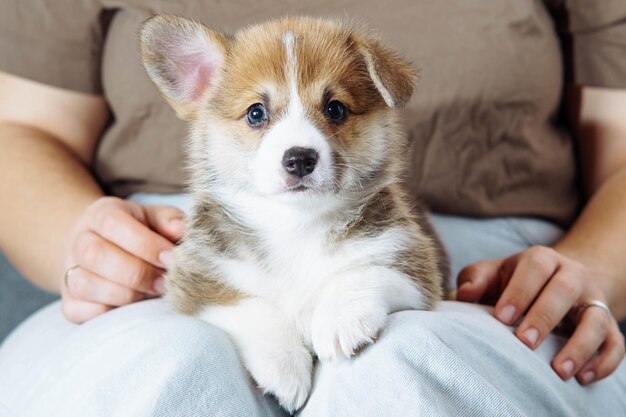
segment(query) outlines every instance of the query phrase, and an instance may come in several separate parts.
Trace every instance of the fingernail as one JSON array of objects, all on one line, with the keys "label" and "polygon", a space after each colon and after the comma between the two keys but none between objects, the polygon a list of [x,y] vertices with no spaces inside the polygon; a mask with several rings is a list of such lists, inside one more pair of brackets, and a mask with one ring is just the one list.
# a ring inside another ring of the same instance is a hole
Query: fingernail
[{"label": "fingernail", "polygon": [[159,255],[159,259],[161,263],[167,267],[167,266],[171,265],[171,264],[173,260],[173,254],[172,250],[165,250],[167,251],[162,251]]},{"label": "fingernail", "polygon": [[463,290],[464,289],[468,289],[472,286],[472,282],[468,281],[467,281],[463,283],[458,287],[457,291]]},{"label": "fingernail", "polygon": [[537,329],[536,329],[532,327],[524,331],[522,334],[523,339],[525,340],[530,347],[534,347],[537,342],[539,337],[539,333]]},{"label": "fingernail", "polygon": [[153,288],[156,293],[161,294],[163,293],[164,285],[164,279],[163,277],[159,277],[155,279],[153,283]]},{"label": "fingernail", "polygon": [[574,362],[570,359],[568,359],[563,362],[562,361],[561,367],[562,375],[563,379],[568,379],[571,375],[573,372],[575,366]]},{"label": "fingernail", "polygon": [[182,220],[180,219],[174,219],[169,222],[169,227],[172,232],[178,235],[182,233],[184,229],[184,224]]},{"label": "fingernail", "polygon": [[581,377],[581,381],[583,384],[587,384],[591,383],[595,379],[596,375],[594,371],[586,371]]},{"label": "fingernail", "polygon": [[497,318],[501,321],[505,323],[509,324],[513,321],[516,311],[514,306],[512,305],[506,305],[505,307],[501,308],[497,315]]}]

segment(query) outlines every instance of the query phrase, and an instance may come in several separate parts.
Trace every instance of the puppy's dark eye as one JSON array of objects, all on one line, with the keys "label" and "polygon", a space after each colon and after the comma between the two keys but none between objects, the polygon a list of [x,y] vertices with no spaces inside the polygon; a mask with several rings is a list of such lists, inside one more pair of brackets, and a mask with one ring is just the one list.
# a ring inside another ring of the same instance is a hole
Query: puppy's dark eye
[{"label": "puppy's dark eye", "polygon": [[259,127],[263,125],[268,119],[267,112],[264,105],[260,103],[255,103],[248,108],[246,116],[246,120],[251,127]]},{"label": "puppy's dark eye", "polygon": [[328,118],[335,122],[339,122],[344,120],[346,116],[347,112],[346,106],[341,102],[336,100],[332,100],[327,104],[326,111]]}]

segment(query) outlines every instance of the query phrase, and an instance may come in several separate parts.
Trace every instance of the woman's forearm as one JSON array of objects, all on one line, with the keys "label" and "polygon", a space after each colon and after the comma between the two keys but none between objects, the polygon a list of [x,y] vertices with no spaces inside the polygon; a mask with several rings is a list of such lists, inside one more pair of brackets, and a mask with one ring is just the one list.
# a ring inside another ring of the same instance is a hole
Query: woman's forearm
[{"label": "woman's forearm", "polygon": [[558,251],[581,262],[589,268],[592,276],[596,279],[606,295],[614,315],[618,320],[626,318],[626,259],[626,166],[611,175],[597,190],[590,199],[578,219],[568,232],[555,246]]},{"label": "woman's forearm", "polygon": [[0,219],[0,248],[21,273],[35,284],[53,292],[59,291],[64,271],[63,258],[65,239],[71,226],[88,205],[101,196],[102,192],[89,171],[75,154],[61,142],[48,134],[35,128],[11,123],[0,123]]}]

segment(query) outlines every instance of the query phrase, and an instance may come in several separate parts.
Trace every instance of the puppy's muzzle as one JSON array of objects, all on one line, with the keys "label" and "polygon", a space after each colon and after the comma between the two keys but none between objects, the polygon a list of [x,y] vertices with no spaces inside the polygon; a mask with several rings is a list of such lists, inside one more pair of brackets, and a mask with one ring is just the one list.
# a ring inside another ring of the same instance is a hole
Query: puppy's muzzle
[{"label": "puppy's muzzle", "polygon": [[282,164],[288,174],[302,178],[307,175],[311,174],[314,170],[319,157],[318,153],[313,148],[293,147],[285,151],[282,160]]}]

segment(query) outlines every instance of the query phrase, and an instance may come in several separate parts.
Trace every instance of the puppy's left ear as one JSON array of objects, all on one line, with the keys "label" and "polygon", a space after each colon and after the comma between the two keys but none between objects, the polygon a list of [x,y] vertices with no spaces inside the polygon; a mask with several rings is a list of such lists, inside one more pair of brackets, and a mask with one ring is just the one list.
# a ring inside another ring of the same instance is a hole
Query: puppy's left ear
[{"label": "puppy's left ear", "polygon": [[150,18],[140,28],[141,51],[142,61],[149,76],[180,118],[190,120],[194,118],[202,100],[219,81],[226,55],[228,43],[226,37],[198,23],[174,16],[161,15]]},{"label": "puppy's left ear", "polygon": [[369,39],[358,42],[359,48],[364,58],[370,76],[379,92],[388,106],[392,108],[399,108],[406,104],[412,96],[417,80],[417,74],[410,64],[403,60],[395,53],[385,48],[377,40]]}]

